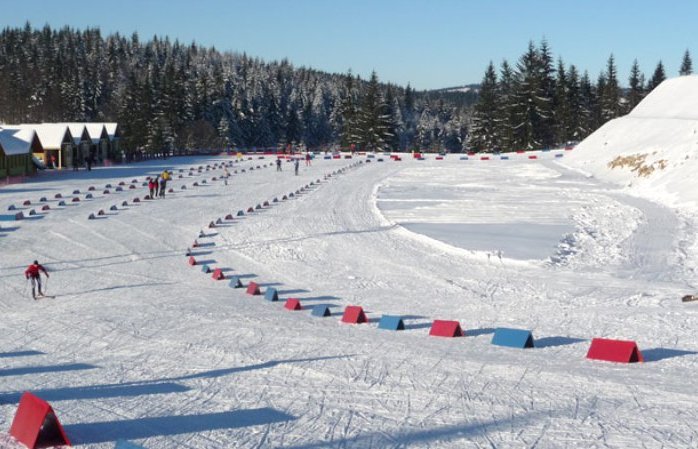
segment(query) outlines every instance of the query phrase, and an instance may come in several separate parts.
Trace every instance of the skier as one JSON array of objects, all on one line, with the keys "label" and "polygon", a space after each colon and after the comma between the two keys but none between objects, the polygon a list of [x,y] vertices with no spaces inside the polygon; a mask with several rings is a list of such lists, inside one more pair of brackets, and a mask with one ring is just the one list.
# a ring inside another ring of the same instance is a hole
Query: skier
[{"label": "skier", "polygon": [[151,178],[148,183],[149,192],[150,194],[150,198],[154,198],[155,186],[155,180],[152,178]]},{"label": "skier", "polygon": [[311,156],[309,152],[307,152],[305,158],[306,166],[310,166],[311,164]]},{"label": "skier", "polygon": [[[46,269],[35,260],[25,271],[25,277],[27,280],[31,280],[32,292],[32,296],[35,300],[39,297],[43,297],[44,295],[42,291],[40,272],[43,272],[48,280],[49,275]],[[37,297],[35,289],[38,285],[38,295]]]},{"label": "skier", "polygon": [[156,175],[154,181],[154,196],[151,196],[151,199],[155,199],[159,194],[159,175]]},{"label": "skier", "polygon": [[280,158],[277,158],[276,163],[277,171],[282,171],[282,162]]},{"label": "skier", "polygon": [[296,158],[294,164],[294,169],[296,177],[298,175],[299,167],[299,160],[300,159]]},{"label": "skier", "polygon": [[228,186],[228,179],[230,175],[229,171],[228,171],[227,167],[225,168],[224,169],[224,175],[223,177],[224,181],[224,185]]},{"label": "skier", "polygon": [[165,193],[167,181],[166,176],[165,178],[164,176],[160,178],[160,186],[159,197],[164,198],[165,198]]}]

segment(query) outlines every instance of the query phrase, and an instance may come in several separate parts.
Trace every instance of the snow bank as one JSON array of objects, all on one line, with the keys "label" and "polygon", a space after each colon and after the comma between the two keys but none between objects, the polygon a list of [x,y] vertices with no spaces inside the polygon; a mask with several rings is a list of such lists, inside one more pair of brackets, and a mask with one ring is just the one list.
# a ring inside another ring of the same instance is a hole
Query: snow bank
[{"label": "snow bank", "polygon": [[630,193],[649,198],[673,206],[698,207],[698,189],[694,188],[693,178],[698,168],[698,76],[685,76],[665,81],[652,92],[628,115],[608,122],[578,145],[575,150],[566,155],[566,164],[589,173],[598,178],[627,186]]}]

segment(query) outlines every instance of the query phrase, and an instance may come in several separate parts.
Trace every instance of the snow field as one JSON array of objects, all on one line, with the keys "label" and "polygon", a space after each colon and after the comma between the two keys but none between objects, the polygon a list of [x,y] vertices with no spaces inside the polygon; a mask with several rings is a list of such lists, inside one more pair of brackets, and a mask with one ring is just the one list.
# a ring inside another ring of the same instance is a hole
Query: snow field
[{"label": "snow field", "polygon": [[[690,447],[695,436],[693,389],[685,381],[695,369],[695,311],[676,302],[686,287],[683,260],[694,260],[687,243],[694,241],[693,223],[665,208],[624,195],[615,188],[573,173],[550,161],[503,161],[494,167],[463,161],[408,161],[372,163],[330,179],[294,199],[207,231],[207,222],[299,188],[349,161],[315,161],[296,178],[285,165],[282,177],[267,169],[233,176],[228,188],[217,183],[146,203],[104,220],[87,221],[83,206],[52,212],[0,236],[3,353],[34,349],[44,354],[0,358],[0,377],[6,386],[0,394],[0,428],[8,429],[20,392],[26,388],[48,397],[78,447],[111,448],[116,438],[132,439],[149,448],[283,447],[287,448],[364,447]],[[203,256],[233,274],[277,288],[283,298],[297,296],[305,306],[327,303],[336,315],[322,320],[245,294],[187,265],[184,252],[202,228],[210,237],[201,239]],[[597,336],[637,339],[649,363],[629,366],[585,361],[589,338]],[[54,272],[48,288],[60,297],[36,302],[22,298],[22,270],[36,256]],[[495,224],[501,237],[489,249],[473,248],[473,238],[433,235],[431,224],[481,226]],[[540,348],[522,351],[490,346],[491,332],[498,326],[532,328]],[[429,323],[435,318],[460,320],[467,337],[452,340],[427,337]],[[530,229],[537,222],[557,232],[565,225],[572,231],[557,243],[532,233],[524,244],[514,239],[517,228]],[[27,188],[40,188],[42,194],[65,188],[48,181],[0,190],[0,207],[25,197]],[[372,321],[367,325],[339,325],[339,312],[348,304],[362,305]],[[399,333],[376,330],[376,319],[385,313],[406,315],[407,330]],[[536,249],[516,259],[508,256],[530,245]],[[102,207],[114,199],[98,197],[89,206]],[[98,184],[92,179],[75,179],[74,185]],[[423,225],[418,234],[409,229],[415,220]],[[399,201],[400,209],[383,207]],[[504,258],[491,257],[499,249]]]}]

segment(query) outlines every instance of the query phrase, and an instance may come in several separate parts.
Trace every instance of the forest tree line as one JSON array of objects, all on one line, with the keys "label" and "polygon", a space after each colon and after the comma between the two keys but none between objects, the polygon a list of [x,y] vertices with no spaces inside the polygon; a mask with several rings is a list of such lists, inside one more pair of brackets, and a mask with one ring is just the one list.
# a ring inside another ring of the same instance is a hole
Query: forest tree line
[{"label": "forest tree line", "polygon": [[341,146],[372,150],[400,150],[423,149],[460,151],[466,143],[468,115],[476,93],[418,92],[411,88],[380,83],[375,72],[367,81],[351,74],[330,74],[306,68],[296,68],[287,61],[267,62],[246,55],[205,48],[194,43],[187,45],[156,37],[142,43],[137,33],[128,38],[116,33],[103,38],[99,29],[34,29],[28,24],[22,28],[5,28],[0,35],[0,123],[19,123],[105,121],[118,122],[122,138],[120,147],[128,152],[140,151],[153,154],[201,149],[302,146],[311,149]]},{"label": "forest tree line", "polygon": [[[586,70],[581,74],[575,65],[566,66],[561,58],[555,63],[549,46],[545,40],[537,47],[531,41],[527,50],[512,67],[505,59],[497,71],[491,61],[480,86],[479,99],[473,110],[468,146],[474,150],[489,152],[552,148],[570,141],[580,141],[611,119],[627,114],[650,92],[667,78],[661,60],[647,81],[641,71],[637,59],[633,62],[627,88],[621,88],[614,56],[609,56],[605,70],[593,82]],[[690,54],[686,49],[678,75],[689,75],[693,72]]]}]

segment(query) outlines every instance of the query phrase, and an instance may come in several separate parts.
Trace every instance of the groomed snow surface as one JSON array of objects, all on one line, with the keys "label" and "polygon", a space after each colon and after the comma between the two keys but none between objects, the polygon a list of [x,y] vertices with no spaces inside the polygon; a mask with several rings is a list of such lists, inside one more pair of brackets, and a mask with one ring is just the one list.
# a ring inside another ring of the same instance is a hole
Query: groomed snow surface
[{"label": "groomed snow surface", "polygon": [[[0,189],[0,215],[13,203],[26,213],[44,195],[52,210],[25,221],[0,221],[0,416],[0,447],[22,448],[7,435],[21,393],[28,389],[51,403],[75,447],[112,448],[119,438],[151,449],[192,448],[686,448],[698,445],[698,405],[693,381],[698,363],[698,308],[679,299],[694,290],[696,222],[692,215],[632,196],[620,188],[569,170],[549,153],[536,160],[433,160],[372,161],[352,167],[358,160],[316,160],[294,177],[290,163],[278,174],[268,158],[237,163],[228,186],[212,179],[221,169],[173,180],[174,195],[133,205],[145,175],[231,160],[227,158],[183,158],[51,176]],[[279,291],[280,303],[253,297],[188,265],[184,254],[202,229],[205,235],[194,250],[197,260]],[[617,364],[584,359],[593,336],[636,340],[647,362],[637,364]],[[489,344],[497,326],[531,329],[538,347],[521,351]],[[32,301],[22,271],[36,258],[52,272],[47,291],[57,298]],[[433,319],[459,320],[467,336],[450,339],[427,336]],[[370,323],[353,325],[339,323],[346,305],[362,305]],[[397,333],[376,328],[381,314],[403,315],[407,329]],[[272,205],[209,230],[209,222],[266,201]],[[103,195],[104,184],[139,179],[138,189]],[[284,299],[297,296],[305,309],[293,313],[282,308]],[[312,317],[308,306],[330,305],[332,317]],[[285,202],[280,198],[318,179],[322,180]],[[58,207],[55,193],[67,196],[67,207]],[[80,189],[82,202],[70,203],[73,189]],[[108,211],[104,219],[86,220],[100,209]],[[83,200],[90,185],[96,186],[93,200]],[[327,180],[323,176],[350,167]]]}]

